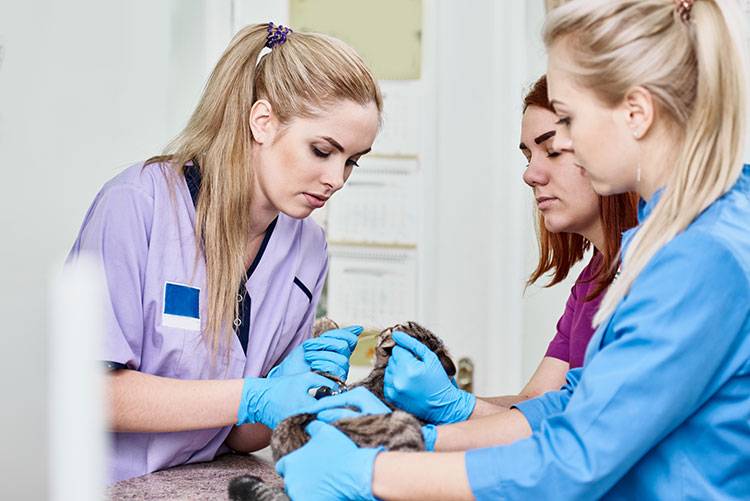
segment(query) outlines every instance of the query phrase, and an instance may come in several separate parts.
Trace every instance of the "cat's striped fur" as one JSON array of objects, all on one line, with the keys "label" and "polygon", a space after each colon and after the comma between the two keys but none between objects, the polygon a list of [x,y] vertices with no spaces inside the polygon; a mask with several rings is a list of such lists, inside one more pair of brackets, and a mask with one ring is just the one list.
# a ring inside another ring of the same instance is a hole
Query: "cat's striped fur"
[{"label": "cat's striped fur", "polygon": [[[415,322],[408,322],[384,330],[379,335],[375,350],[375,362],[372,372],[363,380],[348,387],[349,389],[360,386],[365,387],[392,409],[393,413],[378,415],[369,415],[336,421],[332,424],[360,447],[383,447],[387,450],[396,451],[424,451],[424,444],[421,427],[424,423],[414,416],[399,409],[385,399],[383,392],[383,384],[385,369],[394,344],[390,334],[396,330],[406,333],[423,343],[437,355],[447,374],[452,377],[456,374],[456,369],[442,341],[434,334]],[[312,414],[300,414],[285,419],[274,429],[271,439],[271,447],[275,461],[304,445],[310,439],[305,430],[306,425],[316,417]],[[232,488],[230,483],[230,499],[237,501],[281,501],[289,499],[281,489],[264,485],[257,477],[243,476],[232,481],[236,488],[236,497],[231,496]],[[335,323],[327,319],[322,319],[315,324],[313,335],[338,327]]]}]

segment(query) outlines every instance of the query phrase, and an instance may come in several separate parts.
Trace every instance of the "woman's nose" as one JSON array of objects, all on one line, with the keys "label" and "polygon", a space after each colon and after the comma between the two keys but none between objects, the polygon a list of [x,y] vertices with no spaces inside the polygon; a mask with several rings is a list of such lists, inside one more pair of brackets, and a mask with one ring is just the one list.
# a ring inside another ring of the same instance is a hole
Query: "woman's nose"
[{"label": "woman's nose", "polygon": [[553,141],[552,147],[555,151],[562,152],[573,152],[573,144],[569,134],[565,129],[565,127],[558,127],[554,136]]},{"label": "woman's nose", "polygon": [[528,186],[533,187],[547,184],[549,180],[549,177],[543,161],[539,161],[538,159],[532,158],[529,163],[523,175],[523,180]]},{"label": "woman's nose", "polygon": [[321,179],[322,183],[328,187],[333,192],[337,191],[343,187],[345,181],[346,165],[337,163],[335,164],[326,166]]}]

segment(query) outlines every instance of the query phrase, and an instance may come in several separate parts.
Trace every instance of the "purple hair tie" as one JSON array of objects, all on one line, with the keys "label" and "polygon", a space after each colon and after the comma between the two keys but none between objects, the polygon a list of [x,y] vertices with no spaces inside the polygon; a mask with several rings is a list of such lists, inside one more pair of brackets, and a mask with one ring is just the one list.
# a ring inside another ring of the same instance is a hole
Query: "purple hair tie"
[{"label": "purple hair tie", "polygon": [[284,25],[275,26],[273,22],[269,22],[267,26],[267,31],[268,33],[265,46],[272,50],[276,45],[281,45],[285,43],[287,39],[287,35],[293,32],[290,28],[282,26]]}]

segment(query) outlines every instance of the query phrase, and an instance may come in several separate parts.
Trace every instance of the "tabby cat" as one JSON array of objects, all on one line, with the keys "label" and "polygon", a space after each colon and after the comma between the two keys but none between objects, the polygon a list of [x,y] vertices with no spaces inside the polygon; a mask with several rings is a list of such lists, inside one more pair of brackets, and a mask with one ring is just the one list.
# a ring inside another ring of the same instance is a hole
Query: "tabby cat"
[{"label": "tabby cat", "polygon": [[[344,387],[345,391],[360,386],[367,388],[390,408],[394,411],[388,414],[363,416],[338,420],[332,424],[346,435],[360,447],[383,447],[387,450],[398,451],[424,451],[424,443],[420,427],[425,423],[412,415],[399,409],[385,399],[383,392],[383,385],[385,370],[395,342],[391,339],[391,333],[396,330],[406,333],[423,343],[436,354],[448,376],[454,377],[456,369],[443,343],[435,334],[414,322],[408,322],[385,329],[379,334],[375,350],[375,360],[373,369],[367,377],[358,383]],[[304,445],[310,439],[304,429],[316,416],[312,414],[299,414],[283,420],[273,431],[270,444],[275,461]],[[288,500],[286,494],[280,489],[268,486],[256,477],[247,475],[233,479],[229,486],[230,499],[234,501],[277,501]],[[321,319],[314,325],[313,336],[339,326],[329,319]]]}]

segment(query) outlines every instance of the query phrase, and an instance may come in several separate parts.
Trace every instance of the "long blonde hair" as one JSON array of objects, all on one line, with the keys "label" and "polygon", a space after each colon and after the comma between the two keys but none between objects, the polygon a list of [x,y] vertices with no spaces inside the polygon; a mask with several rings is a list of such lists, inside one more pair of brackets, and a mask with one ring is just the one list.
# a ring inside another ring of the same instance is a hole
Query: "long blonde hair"
[{"label": "long blonde hair", "polygon": [[624,256],[621,275],[609,289],[593,322],[598,325],[611,315],[649,261],[661,248],[689,226],[700,213],[731,188],[740,175],[746,105],[747,85],[740,11],[735,0],[695,0],[689,20],[682,20],[673,0],[576,0],[553,10],[545,25],[544,38],[547,48],[564,41],[572,60],[572,71],[576,81],[594,92],[603,103],[613,106],[621,102],[629,88],[641,85],[651,92],[659,108],[680,134],[679,140],[682,145],[662,196],[650,216],[637,232]]},{"label": "long blonde hair", "polygon": [[228,347],[232,337],[231,323],[238,311],[236,298],[239,287],[247,279],[245,266],[250,224],[250,197],[253,169],[250,162],[253,139],[250,127],[250,109],[258,99],[268,100],[279,123],[284,124],[297,117],[314,117],[317,111],[342,100],[350,100],[363,105],[375,103],[379,113],[382,109],[382,98],[376,79],[356,52],[340,40],[321,34],[294,32],[288,35],[286,41],[261,56],[268,34],[268,24],[254,24],[246,27],[237,33],[220,59],[209,78],[201,98],[186,127],[168,146],[164,155],[150,159],[147,163],[166,162],[179,173],[190,160],[197,160],[202,178],[196,213],[196,245],[203,250],[206,260],[208,316],[205,335],[214,354],[221,346]]}]

